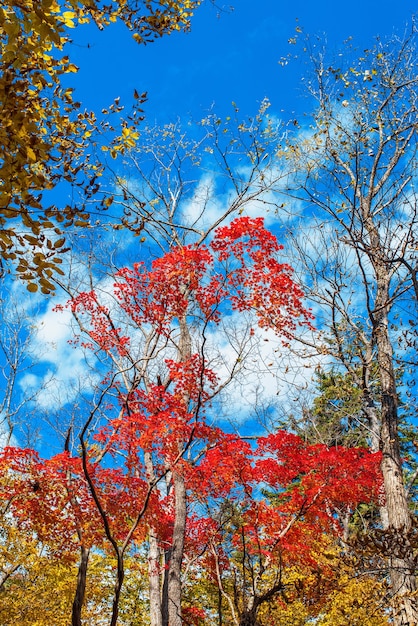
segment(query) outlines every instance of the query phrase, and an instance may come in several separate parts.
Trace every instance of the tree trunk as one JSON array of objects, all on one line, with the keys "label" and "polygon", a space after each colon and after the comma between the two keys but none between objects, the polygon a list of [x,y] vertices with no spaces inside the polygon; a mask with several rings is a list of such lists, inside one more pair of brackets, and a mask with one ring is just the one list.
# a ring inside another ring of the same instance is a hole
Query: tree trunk
[{"label": "tree trunk", "polygon": [[168,599],[169,595],[168,582],[168,572],[167,568],[170,562],[171,556],[171,549],[164,550],[164,563],[165,567],[163,579],[162,594],[162,603],[161,607],[162,615],[162,622],[163,626],[168,626],[169,622],[169,614],[168,607],[169,603]]},{"label": "tree trunk", "polygon": [[375,403],[373,396],[368,389],[363,389],[363,410],[367,417],[368,425],[370,432],[370,450],[375,453],[380,450],[381,422]]},{"label": "tree trunk", "polygon": [[382,425],[381,432],[382,466],[389,530],[393,530],[391,549],[393,555],[389,562],[393,599],[393,616],[395,626],[416,626],[418,622],[418,613],[415,593],[417,588],[414,557],[406,542],[406,536],[411,529],[412,523],[403,479],[398,427],[398,405],[392,348],[389,335],[387,313],[386,307],[389,300],[387,286],[388,279],[387,275],[378,277],[378,291],[376,301],[376,314],[374,330],[377,348],[377,357],[381,388],[381,415]]},{"label": "tree trunk", "polygon": [[82,608],[84,601],[86,585],[87,574],[89,555],[89,550],[82,545],[81,546],[81,555],[77,578],[77,586],[72,608],[72,626],[82,626],[81,617]]},{"label": "tree trunk", "polygon": [[245,610],[241,613],[240,617],[239,626],[260,626],[256,616],[257,613],[256,609],[251,609],[249,610]]},{"label": "tree trunk", "polygon": [[[363,392],[363,409],[367,417],[370,430],[370,448],[373,453],[378,453],[381,449],[381,420],[373,397],[369,390],[365,389]],[[382,525],[385,530],[389,527],[388,513],[385,501],[385,489],[383,486],[383,490],[379,494],[379,513]]]},{"label": "tree trunk", "polygon": [[[149,534],[148,561],[148,579],[149,593],[150,615],[150,626],[163,626],[162,607],[162,601],[160,589],[160,582],[161,578],[160,569],[161,565],[160,561],[161,555],[161,551],[158,545],[158,534],[155,528],[149,527]],[[148,478],[148,485],[149,489],[154,484],[156,479],[151,452],[144,451],[144,461]]]},{"label": "tree trunk", "polygon": [[181,569],[184,547],[185,532],[187,512],[185,483],[183,477],[175,472],[173,474],[173,480],[175,503],[175,514],[172,545],[168,574],[168,618],[169,622],[168,626],[182,626],[181,607],[182,592],[181,577]]},{"label": "tree trunk", "polygon": [[[185,535],[187,515],[187,498],[185,480],[173,467],[172,479],[173,483],[175,508],[173,534],[168,573],[167,587],[168,613],[168,626],[182,626],[181,606],[182,596],[181,573],[184,548]],[[186,313],[178,319],[179,323],[180,333],[178,344],[178,360],[181,362],[187,361],[190,357],[192,353],[192,344]],[[186,406],[189,402],[189,397],[186,393],[183,400]],[[179,454],[183,453],[183,442],[179,444]],[[182,293],[187,296],[187,286],[181,288]]]},{"label": "tree trunk", "polygon": [[150,626],[163,626],[160,586],[160,559],[161,555],[157,540],[156,531],[150,527],[149,534],[148,565],[149,587],[150,619]]}]

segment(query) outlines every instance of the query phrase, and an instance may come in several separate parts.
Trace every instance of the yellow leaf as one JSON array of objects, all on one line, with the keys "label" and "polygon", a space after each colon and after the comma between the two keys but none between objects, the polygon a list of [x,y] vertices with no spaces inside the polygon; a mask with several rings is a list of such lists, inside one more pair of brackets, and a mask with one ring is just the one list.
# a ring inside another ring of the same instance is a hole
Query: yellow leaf
[{"label": "yellow leaf", "polygon": [[30,161],[35,162],[37,161],[37,157],[35,153],[31,147],[27,146],[26,149],[27,156]]},{"label": "yellow leaf", "polygon": [[73,20],[76,16],[75,12],[69,11],[64,11],[61,16],[63,24],[67,27],[70,28],[74,28],[75,24]]},{"label": "yellow leaf", "polygon": [[66,70],[67,72],[72,73],[77,73],[79,68],[76,65],[72,63],[71,63],[67,65]]}]

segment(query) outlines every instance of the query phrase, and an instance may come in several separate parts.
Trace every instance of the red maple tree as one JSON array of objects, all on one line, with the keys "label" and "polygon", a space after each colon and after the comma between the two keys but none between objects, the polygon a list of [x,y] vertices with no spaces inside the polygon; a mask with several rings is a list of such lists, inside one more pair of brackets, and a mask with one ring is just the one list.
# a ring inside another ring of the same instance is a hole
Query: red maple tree
[{"label": "red maple tree", "polygon": [[[276,260],[281,248],[273,234],[264,228],[263,220],[242,217],[216,230],[211,243],[176,247],[150,264],[138,263],[117,273],[111,305],[102,303],[98,291],[83,292],[67,303],[83,330],[78,341],[107,357],[112,367],[103,382],[100,402],[90,411],[80,432],[81,458],[71,456],[68,451],[44,462],[32,451],[8,449],[1,454],[1,463],[10,470],[14,478],[3,487],[21,524],[33,532],[55,535],[64,552],[73,553],[77,543],[81,550],[79,581],[73,612],[73,626],[80,626],[89,550],[111,545],[117,560],[117,578],[110,625],[117,624],[119,599],[124,577],[124,557],[132,542],[148,544],[151,626],[180,626],[182,622],[182,593],[181,568],[187,551],[194,552],[199,545],[217,570],[222,554],[222,532],[216,520],[202,514],[223,500],[239,501],[245,520],[246,545],[262,546],[264,556],[274,563],[278,546],[295,554],[295,547],[304,541],[305,530],[338,525],[338,507],[355,507],[358,502],[370,500],[377,478],[376,461],[364,452],[309,446],[286,432],[260,439],[256,450],[237,436],[225,433],[206,418],[213,412],[217,396],[233,377],[240,355],[227,378],[222,381],[210,365],[207,337],[208,329],[227,317],[249,312],[261,328],[274,330],[284,343],[290,342],[299,325],[311,327],[311,313],[303,306],[303,293],[293,280],[291,267]],[[280,507],[260,498],[256,488],[262,482],[279,491]],[[105,421],[93,428],[97,410],[104,402],[108,390],[118,399],[109,405]],[[201,607],[188,607],[188,618],[200,619]],[[355,483],[348,469],[350,462],[358,477]],[[253,594],[253,605],[261,604],[260,596]],[[250,338],[255,334],[250,324],[245,331]],[[242,603],[242,615],[251,609]]]}]

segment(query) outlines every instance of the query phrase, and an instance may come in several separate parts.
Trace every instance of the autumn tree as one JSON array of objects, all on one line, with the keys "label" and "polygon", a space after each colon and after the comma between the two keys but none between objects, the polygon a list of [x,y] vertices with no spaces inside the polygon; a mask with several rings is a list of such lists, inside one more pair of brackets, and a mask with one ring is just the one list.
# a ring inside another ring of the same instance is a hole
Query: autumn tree
[{"label": "autumn tree", "polygon": [[[184,533],[183,567],[190,572],[199,568],[198,578],[207,575],[220,592],[225,611],[238,626],[259,624],[258,614],[274,615],[275,600],[289,604],[299,600],[308,604],[312,615],[312,602],[321,608],[333,589],[329,557],[322,557],[323,550],[333,553],[333,538],[343,534],[345,517],[353,514],[358,504],[375,500],[380,484],[379,457],[364,449],[327,448],[323,445],[308,445],[295,435],[283,432],[259,439],[257,451],[237,435],[228,435],[200,420],[189,428],[186,454],[180,459],[178,454],[179,430],[185,428],[175,396],[153,386],[150,395],[141,392],[129,405],[131,412],[99,429],[96,439],[114,453],[126,453],[125,468],[108,469],[97,462],[98,448],[92,449],[88,460],[83,455],[84,481],[81,460],[62,453],[49,460],[42,460],[31,450],[6,448],[0,456],[1,466],[8,474],[1,492],[13,524],[23,534],[27,533],[32,542],[45,542],[47,556],[55,564],[46,572],[52,576],[61,574],[67,593],[57,608],[49,597],[51,584],[38,575],[38,583],[50,616],[53,611],[57,621],[64,620],[70,606],[71,572],[75,573],[76,547],[85,534],[82,544],[100,547],[89,567],[88,603],[84,616],[94,615],[95,603],[109,603],[109,583],[103,600],[98,585],[98,560],[106,549],[105,537],[126,544],[126,530],[139,546],[143,543],[145,527],[153,528],[162,544],[173,541],[178,497],[161,492],[157,502],[150,501],[146,517],[142,517],[140,534],[131,533],[138,511],[143,511],[144,479],[146,450],[151,444],[156,448],[152,454],[154,474],[162,470],[164,478],[171,455],[176,459],[174,468],[185,480],[188,513]],[[185,607],[184,618],[196,624],[210,616],[214,607],[203,605],[192,589]],[[26,607],[21,593],[21,581],[8,572],[12,579],[8,593],[15,597],[19,606]],[[133,575],[135,561],[125,559],[130,585],[138,583]],[[181,392],[196,380],[195,372],[181,378]],[[260,481],[275,492],[275,496],[259,493]],[[36,559],[30,566],[35,572],[43,564]],[[128,599],[126,592],[118,601],[123,609]],[[118,623],[118,612],[112,611],[111,625]],[[157,412],[155,407],[162,402],[164,411]],[[175,420],[172,435],[169,426]],[[166,414],[170,402],[171,415]]]},{"label": "autumn tree", "polygon": [[[16,590],[19,596],[19,569],[28,569],[42,567],[39,561],[43,553],[61,572],[68,589],[62,601],[60,617],[74,626],[82,625],[82,617],[88,620],[86,593],[93,596],[92,603],[103,601],[103,611],[110,614],[109,624],[116,625],[121,607],[121,589],[124,572],[121,561],[125,564],[129,561],[128,547],[134,534],[138,542],[142,541],[138,526],[151,496],[145,482],[139,477],[100,465],[96,458],[91,464],[85,457],[70,456],[68,451],[43,460],[34,450],[8,447],[1,452],[0,463],[6,476],[1,486],[1,494],[7,514],[5,521],[6,530],[10,524],[16,529],[16,535],[28,536],[41,552],[27,563],[18,559],[11,573],[17,570],[17,577],[13,576],[11,581],[11,595]],[[95,585],[91,579],[97,569],[98,555],[108,558],[104,567],[108,583],[101,596],[94,591]],[[51,593],[50,583],[38,581],[45,594]],[[100,504],[96,499],[100,490]],[[112,582],[116,571],[116,583]]]},{"label": "autumn tree", "polygon": [[[264,328],[272,328],[288,341],[299,324],[309,324],[310,315],[301,302],[302,294],[292,280],[290,267],[277,262],[276,255],[280,248],[274,236],[264,228],[262,219],[242,218],[216,230],[212,241],[207,245],[202,242],[174,247],[162,257],[154,261],[149,269],[142,263],[120,270],[116,277],[112,307],[101,303],[97,292],[82,293],[68,303],[77,319],[88,344],[104,353],[115,370],[113,384],[120,386],[121,394],[115,394],[122,409],[96,436],[102,448],[99,456],[121,448],[127,456],[127,468],[148,484],[149,491],[161,490],[164,482],[166,504],[172,512],[172,528],[165,540],[169,547],[164,550],[166,563],[162,586],[160,582],[161,540],[160,522],[149,526],[151,620],[153,624],[176,624],[181,622],[182,591],[181,576],[187,518],[187,467],[204,458],[205,449],[219,444],[223,434],[205,424],[207,406],[233,379],[256,333],[247,323],[244,337],[233,343],[237,354],[229,365],[230,370],[220,381],[210,365],[217,358],[208,344],[211,328],[217,328],[223,316],[254,311],[254,324]],[[90,460],[85,437],[92,427],[88,421],[81,433],[85,471]],[[94,497],[106,527],[106,507],[100,504],[100,488]],[[128,336],[120,327],[123,315],[133,330]],[[91,489],[95,492],[94,479],[87,478]]]},{"label": "autumn tree", "polygon": [[[344,537],[346,516],[351,517],[360,502],[366,503],[376,499],[380,481],[379,457],[364,449],[350,449],[307,444],[297,436],[281,430],[276,434],[258,438],[258,447],[233,468],[236,473],[233,490],[226,492],[231,463],[222,450],[209,451],[202,468],[197,468],[200,486],[210,480],[215,488],[210,489],[206,505],[210,513],[200,541],[206,541],[207,549],[202,551],[199,542],[195,548],[203,569],[219,590],[221,602],[218,607],[218,622],[223,624],[222,613],[237,626],[254,626],[268,622],[268,614],[274,615],[274,607],[282,603],[290,605],[300,600],[312,615],[318,614],[332,589],[335,573],[331,565],[333,552],[338,553],[333,542]],[[212,465],[213,456],[216,460],[217,473],[204,475],[204,465]],[[203,489],[199,502],[205,502]],[[328,559],[323,555],[328,551]]]},{"label": "autumn tree", "polygon": [[[98,112],[86,112],[73,98],[73,88],[68,86],[66,78],[78,69],[71,60],[71,30],[91,22],[101,29],[118,20],[123,21],[139,43],[149,42],[161,36],[189,27],[191,14],[200,2],[195,0],[135,2],[116,1],[107,3],[72,0],[18,1],[3,2],[0,12],[0,76],[0,180],[1,227],[0,250],[2,262],[13,261],[20,277],[27,281],[34,292],[38,279],[45,294],[53,290],[52,275],[61,272],[59,252],[64,250],[64,231],[71,225],[83,226],[89,223],[85,203],[98,189],[103,164],[86,153],[93,134],[109,130],[113,132],[111,143],[118,152],[137,138],[136,126],[141,117],[140,104],[144,98],[138,95],[134,110],[122,123],[117,118],[114,125],[107,120],[100,124]],[[80,203],[57,207],[49,192],[68,183],[83,191]],[[122,107],[116,102],[110,109],[118,117]]]},{"label": "autumn tree", "polygon": [[[267,116],[268,102],[264,102],[258,116],[234,126],[235,122],[210,115],[202,121],[203,138],[190,142],[178,124],[144,131],[140,149],[123,150],[126,169],[115,171],[115,184],[106,196],[124,211],[124,224],[136,232],[135,264],[120,270],[116,264],[101,270],[102,280],[71,272],[69,283],[60,282],[71,298],[68,305],[79,327],[79,341],[99,359],[103,379],[92,394],[90,411],[82,412],[77,404],[78,420],[66,438],[75,440],[72,457],[69,449],[49,462],[34,459],[35,476],[28,484],[24,466],[15,509],[35,533],[55,528],[81,556],[73,624],[80,624],[86,604],[82,605],[93,547],[109,548],[117,564],[111,621],[113,625],[119,619],[128,548],[136,543],[147,551],[152,626],[175,625],[192,615],[196,607],[183,599],[185,568],[189,567],[187,540],[191,538],[190,509],[200,490],[199,476],[208,480],[207,498],[219,465],[213,452],[222,450],[226,473],[218,472],[218,482],[232,486],[252,449],[236,436],[226,435],[210,421],[222,411],[222,394],[233,380],[255,370],[248,357],[256,353],[265,329],[275,330],[286,344],[293,340],[298,324],[308,328],[310,315],[301,302],[302,293],[292,279],[292,269],[278,261],[279,246],[260,218],[237,217],[273,205],[272,191],[283,178],[267,148],[277,144],[277,128]],[[45,506],[37,506],[40,483],[45,483]],[[254,593],[244,590],[246,601],[263,596],[261,588]],[[94,256],[83,249],[80,255],[90,261]],[[253,608],[243,602],[243,615]],[[81,447],[81,464],[75,450]],[[271,516],[272,523],[279,514],[277,510]]]},{"label": "autumn tree", "polygon": [[[58,625],[68,625],[71,621],[76,590],[79,586],[77,575],[78,546],[69,539],[66,529],[75,531],[71,507],[76,505],[75,498],[80,506],[89,507],[85,497],[80,499],[81,491],[77,487],[77,475],[73,476],[72,485],[74,489],[71,499],[65,500],[67,472],[56,472],[51,464],[39,462],[34,454],[29,454],[23,449],[14,448],[12,456],[7,448],[2,451],[0,461],[3,473],[0,487],[2,499],[0,543],[1,562],[0,595],[0,610],[1,622],[6,626],[18,623],[43,626],[51,622]],[[115,561],[105,550],[96,550],[102,543],[96,541],[96,549],[89,556],[89,575],[86,584],[87,603],[83,603],[83,616],[88,623],[97,623],[98,616],[105,613],[112,596],[112,584]],[[122,624],[132,624],[129,617],[141,603],[138,593],[141,588],[143,567],[132,552],[125,558],[130,574],[130,580],[121,601]],[[94,511],[89,508],[90,524],[85,524],[80,517],[78,528],[82,528],[87,536],[81,537],[84,545],[91,545],[91,529],[94,524]],[[131,591],[135,584],[135,596]]]},{"label": "autumn tree", "polygon": [[[402,393],[396,373],[397,366],[404,366],[404,381],[413,381],[415,368],[416,272],[417,215],[415,186],[417,138],[416,129],[417,104],[416,28],[414,22],[404,37],[391,39],[386,43],[379,42],[356,61],[350,53],[347,68],[328,63],[321,52],[313,52],[315,79],[309,85],[317,103],[311,130],[288,144],[288,161],[296,168],[288,183],[289,193],[309,207],[305,213],[306,225],[293,223],[295,262],[312,299],[321,307],[320,326],[323,330],[322,353],[330,355],[352,378],[361,393],[363,410],[368,419],[371,446],[382,450],[385,502],[382,521],[392,539],[389,567],[393,592],[394,623],[401,626],[417,623],[416,594],[416,567],[414,553],[408,546],[413,523],[403,476],[403,467],[399,442],[399,397]],[[375,367],[378,387],[377,398],[372,387]]]},{"label": "autumn tree", "polygon": [[[191,241],[197,248],[212,236],[211,231],[231,214],[243,212],[247,207],[253,210],[258,203],[268,202],[272,178],[264,179],[263,171],[268,161],[265,149],[270,131],[267,123],[265,136],[261,131],[266,121],[265,115],[268,105],[266,101],[256,118],[248,120],[237,129],[227,120],[225,132],[220,120],[214,115],[204,119],[201,126],[203,138],[198,141],[188,141],[178,125],[170,125],[158,132],[149,128],[143,150],[136,155],[134,150],[125,159],[137,167],[140,162],[144,173],[151,163],[148,184],[140,191],[118,175],[115,188],[121,193],[113,201],[123,203],[123,209],[133,221],[126,224],[147,239],[142,252],[146,258],[150,253],[150,241],[156,241],[164,251],[170,251],[174,243],[181,247]],[[115,415],[124,416],[128,406],[122,399],[121,388],[128,399],[130,392],[135,390],[138,380],[144,380],[143,362],[151,368],[155,383],[164,378],[165,366],[159,359],[161,338],[156,329],[148,328],[150,344],[133,342],[138,354],[127,355],[105,350],[101,343],[95,353],[101,363],[101,371],[109,374],[110,385],[105,385],[108,405],[103,405],[104,394],[98,389],[90,413],[80,414],[78,402],[73,412],[71,429],[63,425],[63,412],[57,418],[57,426],[66,439],[66,450],[73,439],[77,442],[80,434],[86,468],[86,476],[90,476],[89,455],[95,451],[90,435],[99,421],[105,422],[111,419],[110,405],[113,398]],[[231,368],[223,383],[235,377],[243,367],[247,355],[258,341],[250,331],[250,321],[245,319],[237,335],[229,326],[229,316],[225,316],[222,327],[237,358],[228,364],[219,353],[210,355],[211,362],[222,368],[226,365]],[[80,624],[87,581],[85,575],[91,561],[91,549],[103,535],[96,535],[96,543],[75,516],[71,530],[77,541],[80,557],[78,583],[75,590],[73,624]],[[54,471],[50,475],[61,495],[60,503],[77,512],[79,492],[74,496],[73,491],[80,483],[80,467],[60,461],[66,472],[58,479]],[[140,520],[142,515],[140,508],[127,529],[123,541],[120,533],[115,538],[111,522],[108,528],[108,541],[114,541],[114,556],[120,561],[118,576],[119,594],[124,574],[123,564],[127,557],[136,517]],[[161,579],[161,538],[153,535],[153,529],[159,529],[156,521],[149,531],[149,554],[156,554],[157,567],[150,566],[150,572],[160,572],[150,582],[156,592],[152,604],[161,615],[160,583]],[[213,221],[207,220],[206,209],[216,204],[216,195],[221,187],[223,195],[223,205]],[[108,285],[97,283],[98,307],[103,297],[107,305],[115,302]],[[211,179],[202,183],[196,178],[197,166],[204,161]],[[137,321],[125,314],[125,330],[129,336],[136,336]],[[71,272],[68,285],[61,284],[75,300],[74,287],[78,281]],[[45,510],[40,508],[38,518],[33,517],[33,533],[42,526]],[[109,448],[104,444],[102,450],[93,457],[97,463],[109,456]],[[193,200],[200,208],[197,216],[187,213],[187,204]],[[96,480],[101,489],[105,489],[105,481],[100,482],[95,474],[90,490],[93,494]],[[147,478],[149,493],[155,488],[152,472]],[[112,314],[124,314],[119,304],[115,309],[111,306]],[[175,564],[178,572],[181,567],[181,548]],[[171,262],[185,261],[180,254],[171,258]],[[163,604],[167,620],[168,597],[166,594]],[[174,340],[171,344],[174,356],[178,347]],[[104,524],[107,511],[103,509],[100,513]],[[115,620],[119,606],[117,598],[114,608]],[[151,256],[158,256],[158,249],[151,248]],[[184,345],[187,349],[187,328],[183,326],[186,340]],[[122,386],[114,387],[112,376]],[[87,511],[91,505],[85,501],[83,506]],[[82,250],[83,258],[93,258]],[[103,311],[99,310],[97,321],[101,319]],[[169,560],[169,551],[162,557]],[[137,358],[143,348],[143,357]],[[206,338],[202,336],[201,341],[205,344]],[[221,163],[221,172],[216,171]]]}]

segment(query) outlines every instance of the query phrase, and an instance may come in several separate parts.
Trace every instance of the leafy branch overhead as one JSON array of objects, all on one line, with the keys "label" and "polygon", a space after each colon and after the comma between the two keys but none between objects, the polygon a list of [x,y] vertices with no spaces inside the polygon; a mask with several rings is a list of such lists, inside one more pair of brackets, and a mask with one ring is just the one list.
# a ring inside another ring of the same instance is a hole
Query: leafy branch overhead
[{"label": "leafy branch overhead", "polygon": [[[72,61],[69,53],[71,29],[93,22],[100,30],[119,20],[123,21],[138,43],[146,43],[171,32],[189,28],[189,19],[201,0],[159,1],[117,0],[109,3],[75,0],[11,0],[2,4],[0,11],[0,256],[2,263],[13,261],[21,278],[29,282],[30,290],[35,292],[38,281],[44,294],[54,289],[51,279],[56,272],[61,273],[59,254],[65,250],[64,231],[71,225],[82,227],[88,225],[89,216],[84,202],[99,190],[98,179],[103,171],[100,162],[87,151],[94,133],[113,129],[108,122],[99,125],[96,112],[83,111],[81,104],[73,100],[73,88],[63,84],[63,78],[77,72],[78,68]],[[48,197],[53,190],[61,191],[65,183],[76,187],[81,193],[80,203],[59,205]],[[136,98],[131,126],[135,126],[141,118],[142,95]],[[115,105],[112,112],[120,112],[121,108]],[[127,132],[124,126],[121,138]]]}]

